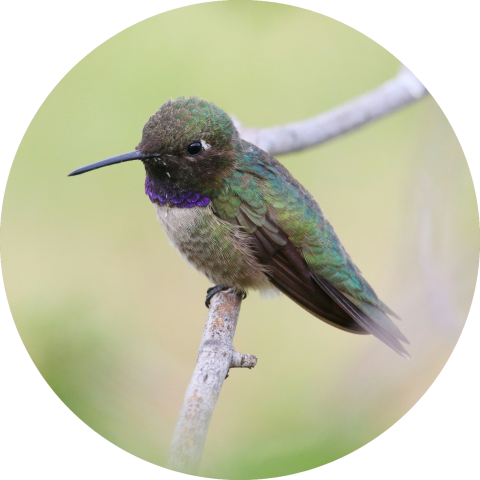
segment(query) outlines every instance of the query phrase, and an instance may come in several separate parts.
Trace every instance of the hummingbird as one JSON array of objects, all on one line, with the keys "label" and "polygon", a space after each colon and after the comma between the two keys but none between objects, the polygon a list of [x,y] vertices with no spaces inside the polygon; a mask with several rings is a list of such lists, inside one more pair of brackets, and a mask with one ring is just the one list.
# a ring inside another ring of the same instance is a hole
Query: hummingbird
[{"label": "hummingbird", "polygon": [[217,292],[231,288],[245,296],[248,290],[278,290],[316,317],[337,328],[356,334],[372,334],[402,356],[410,357],[402,343],[409,343],[391,318],[399,318],[376,294],[351,259],[315,199],[290,173],[280,162],[261,149],[241,138],[230,116],[214,104],[194,96],[168,100],[145,124],[141,141],[134,151],[109,158],[75,170],[68,176],[74,176],[106,166],[134,160],[142,161],[146,171],[145,190],[170,241],[187,262],[204,274],[215,286],[207,291],[206,306]]}]

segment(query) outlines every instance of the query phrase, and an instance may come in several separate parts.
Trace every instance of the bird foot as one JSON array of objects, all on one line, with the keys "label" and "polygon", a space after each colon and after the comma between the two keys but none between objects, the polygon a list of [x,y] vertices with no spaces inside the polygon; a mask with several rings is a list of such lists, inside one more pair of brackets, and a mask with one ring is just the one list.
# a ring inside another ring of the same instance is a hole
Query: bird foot
[{"label": "bird foot", "polygon": [[[233,287],[230,287],[225,285],[219,284],[221,285],[216,285],[208,289],[207,292],[205,303],[206,307],[209,308],[210,306],[211,299],[212,299],[214,295],[222,291],[228,290]],[[245,291],[241,290],[239,292],[242,296],[242,300],[243,300],[247,297],[247,293]]]}]

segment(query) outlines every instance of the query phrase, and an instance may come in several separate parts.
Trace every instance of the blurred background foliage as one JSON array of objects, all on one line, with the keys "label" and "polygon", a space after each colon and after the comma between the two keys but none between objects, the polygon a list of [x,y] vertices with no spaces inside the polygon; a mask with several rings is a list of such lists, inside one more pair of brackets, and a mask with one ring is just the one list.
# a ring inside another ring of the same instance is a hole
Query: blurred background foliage
[{"label": "blurred background foliage", "polygon": [[[125,30],[97,48],[65,76],[38,111],[21,144],[9,178],[2,215],[2,251],[3,273],[11,309],[25,346],[44,378],[72,411],[102,436],[129,452],[158,465],[164,465],[175,422],[194,365],[207,311],[203,304],[208,281],[182,261],[169,244],[143,191],[144,172],[140,163],[133,162],[73,178],[65,176],[74,168],[136,148],[144,121],[170,97],[197,95],[217,104],[247,126],[265,126],[302,119],[335,106],[380,84],[395,75],[401,63],[372,40],[340,23],[309,11],[272,3],[231,1],[191,6],[156,16]],[[243,304],[235,342],[238,351],[255,354],[260,360],[254,371],[233,370],[224,386],[211,425],[200,474],[211,478],[246,479],[280,476],[317,467],[357,449],[386,430],[417,402],[444,366],[462,330],[472,298],[478,267],[479,240],[477,204],[468,167],[453,130],[432,97],[320,147],[282,157],[281,161],[316,197],[351,255],[383,300],[404,319],[400,326],[411,342],[412,361],[405,361],[374,338],[351,335],[327,326],[284,297],[266,301],[253,292]]]}]

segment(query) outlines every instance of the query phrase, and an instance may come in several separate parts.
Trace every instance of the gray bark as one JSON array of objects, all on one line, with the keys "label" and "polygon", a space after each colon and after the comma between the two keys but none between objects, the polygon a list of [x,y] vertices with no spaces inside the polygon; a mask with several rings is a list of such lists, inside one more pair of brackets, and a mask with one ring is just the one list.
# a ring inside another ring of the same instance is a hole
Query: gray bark
[{"label": "gray bark", "polygon": [[[241,295],[233,291],[217,293],[212,300],[194,372],[187,390],[172,441],[168,463],[169,468],[186,473],[195,474],[198,470],[209,425],[221,388],[230,368],[237,367],[253,368],[258,360],[253,355],[241,354],[235,351],[232,345],[241,303]],[[397,76],[369,92],[338,107],[306,120],[262,129],[245,128],[234,118],[241,137],[273,155],[292,152],[314,146],[344,134],[411,103],[427,95],[428,91],[410,71],[403,66]]]},{"label": "gray bark", "polygon": [[204,331],[199,350],[196,366],[190,381],[178,419],[171,446],[168,462],[168,468],[186,473],[195,474],[199,466],[206,437],[213,412],[224,381],[228,374],[230,368],[253,368],[257,362],[256,356],[236,352],[232,345],[241,304],[241,295],[231,290],[216,294],[212,299]]},{"label": "gray bark", "polygon": [[304,149],[320,144],[358,128],[400,108],[414,102],[427,95],[428,91],[423,85],[406,67],[402,67],[395,77],[369,92],[330,110],[308,119],[296,122],[260,129],[243,127],[238,120],[233,118],[242,138],[250,142],[274,156]]}]

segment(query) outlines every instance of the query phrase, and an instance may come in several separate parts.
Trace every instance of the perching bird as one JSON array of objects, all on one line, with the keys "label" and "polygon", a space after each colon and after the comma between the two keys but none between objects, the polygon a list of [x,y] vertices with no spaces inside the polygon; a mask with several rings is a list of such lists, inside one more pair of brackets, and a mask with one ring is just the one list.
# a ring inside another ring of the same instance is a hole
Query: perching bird
[{"label": "perching bird", "polygon": [[254,145],[241,139],[229,115],[213,104],[195,97],[180,98],[165,103],[144,125],[142,139],[135,151],[107,159],[76,170],[69,175],[76,175],[105,166],[132,160],[142,160],[146,170],[145,191],[154,205],[157,215],[171,242],[185,259],[203,273],[217,286],[209,290],[206,304],[217,291],[232,287],[242,292],[251,289],[264,290],[275,287],[315,316],[336,327],[357,334],[372,334],[407,359],[409,355],[400,342],[409,343],[389,316],[399,318],[377,296],[348,255],[327,219],[312,196],[287,170],[282,164]]}]

